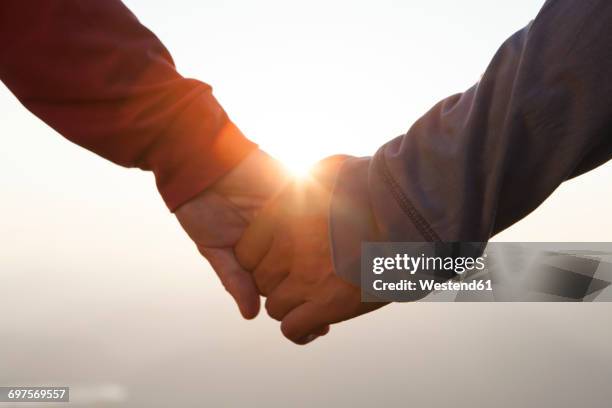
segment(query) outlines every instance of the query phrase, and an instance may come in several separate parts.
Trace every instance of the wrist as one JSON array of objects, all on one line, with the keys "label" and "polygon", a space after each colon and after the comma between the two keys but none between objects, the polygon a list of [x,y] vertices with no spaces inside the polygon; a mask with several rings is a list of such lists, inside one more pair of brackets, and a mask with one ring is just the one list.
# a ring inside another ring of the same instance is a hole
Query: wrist
[{"label": "wrist", "polygon": [[269,155],[261,149],[257,148],[251,152],[239,163],[213,185],[210,188],[224,195],[240,195],[244,194],[270,197],[276,193],[287,183],[289,176],[285,168],[280,162]]},{"label": "wrist", "polygon": [[[257,145],[247,139],[242,133],[229,119],[222,128],[212,137],[193,137],[188,143],[192,150],[180,160],[176,159],[167,159],[168,163],[172,160],[181,164],[170,170],[154,169],[158,189],[169,209],[173,212],[180,206],[211,187],[238,165],[252,152],[257,149]],[[182,147],[187,150],[187,145]]]}]

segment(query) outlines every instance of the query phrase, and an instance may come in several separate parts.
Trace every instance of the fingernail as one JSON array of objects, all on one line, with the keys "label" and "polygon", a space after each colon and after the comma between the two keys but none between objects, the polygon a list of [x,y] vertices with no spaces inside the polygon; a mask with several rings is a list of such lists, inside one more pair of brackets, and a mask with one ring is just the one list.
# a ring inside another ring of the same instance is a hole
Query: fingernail
[{"label": "fingernail", "polygon": [[315,334],[311,334],[301,339],[300,344],[305,345],[313,341],[320,336]]}]

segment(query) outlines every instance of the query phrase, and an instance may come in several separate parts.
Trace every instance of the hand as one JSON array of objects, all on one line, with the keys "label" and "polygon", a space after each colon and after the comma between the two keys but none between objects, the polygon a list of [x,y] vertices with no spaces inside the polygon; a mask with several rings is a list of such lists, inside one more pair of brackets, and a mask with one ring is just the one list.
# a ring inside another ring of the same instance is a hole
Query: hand
[{"label": "hand", "polygon": [[260,306],[260,298],[251,274],[244,270],[236,260],[233,249],[256,213],[286,182],[286,174],[280,164],[261,150],[257,150],[251,154],[229,173],[211,187],[180,207],[175,214],[183,228],[195,243],[200,253],[209,261],[225,288],[235,300],[243,316],[248,319],[254,318],[258,313]]},{"label": "hand", "polygon": [[297,344],[306,344],[318,337],[327,333],[330,324],[349,319],[381,307],[383,303],[362,303],[359,289],[335,275],[332,260],[329,240],[328,215],[333,179],[345,157],[334,157],[321,162],[314,171],[311,178],[291,183],[265,207],[246,230],[235,248],[237,259],[244,268],[251,271],[259,292],[267,298],[265,306],[270,317],[282,321],[281,328],[284,335]]}]

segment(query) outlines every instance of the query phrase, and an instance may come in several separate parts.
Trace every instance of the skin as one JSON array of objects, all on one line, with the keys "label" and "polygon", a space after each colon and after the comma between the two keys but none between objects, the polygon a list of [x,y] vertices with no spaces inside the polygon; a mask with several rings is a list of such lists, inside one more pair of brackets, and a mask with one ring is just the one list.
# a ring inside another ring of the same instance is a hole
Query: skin
[{"label": "skin", "polygon": [[267,204],[260,213],[246,229],[236,246],[235,253],[238,261],[244,270],[251,271],[254,283],[261,294],[268,297],[264,306],[271,317],[281,322],[281,332],[289,339],[297,344],[306,344],[327,333],[331,324],[346,320],[374,310],[384,305],[383,303],[362,303],[360,289],[338,277],[334,271],[329,240],[328,214],[333,182],[336,174],[346,157],[334,157],[321,162],[314,171],[311,178],[292,182]]},{"label": "skin", "polygon": [[199,252],[209,261],[225,288],[235,300],[243,317],[251,320],[258,314],[260,307],[260,297],[253,276],[239,264],[234,253],[234,247],[259,210],[286,184],[287,174],[281,165],[261,150],[255,150],[236,167],[211,187],[181,206],[175,213],[178,220],[184,230],[194,242]]}]

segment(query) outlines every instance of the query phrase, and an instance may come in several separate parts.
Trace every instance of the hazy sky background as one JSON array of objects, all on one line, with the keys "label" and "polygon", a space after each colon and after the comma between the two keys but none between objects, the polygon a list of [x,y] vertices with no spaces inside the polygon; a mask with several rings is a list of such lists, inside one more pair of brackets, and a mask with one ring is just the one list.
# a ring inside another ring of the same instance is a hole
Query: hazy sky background
[{"label": "hazy sky background", "polygon": [[[0,159],[0,345],[0,385],[51,383],[74,386],[82,405],[101,400],[101,406],[202,406],[201,401],[231,406],[252,401],[274,406],[323,404],[365,406],[384,401],[422,406],[473,405],[504,406],[541,404],[606,406],[612,395],[608,382],[612,375],[610,308],[607,304],[575,305],[551,304],[399,304],[334,328],[328,337],[307,348],[295,347],[282,339],[276,323],[262,316],[253,322],[243,322],[215,277],[158,197],[151,174],[120,168],[66,141],[29,113],[0,84],[0,131],[3,135]],[[312,162],[333,152],[369,156],[384,142],[402,133],[435,102],[475,84],[502,41],[534,18],[543,1],[245,1],[129,0],[128,7],[167,45],[181,73],[210,83],[223,106],[248,137],[286,162]],[[612,235],[610,208],[612,165],[608,165],[562,186],[538,211],[497,238],[518,241],[611,241]]]}]

